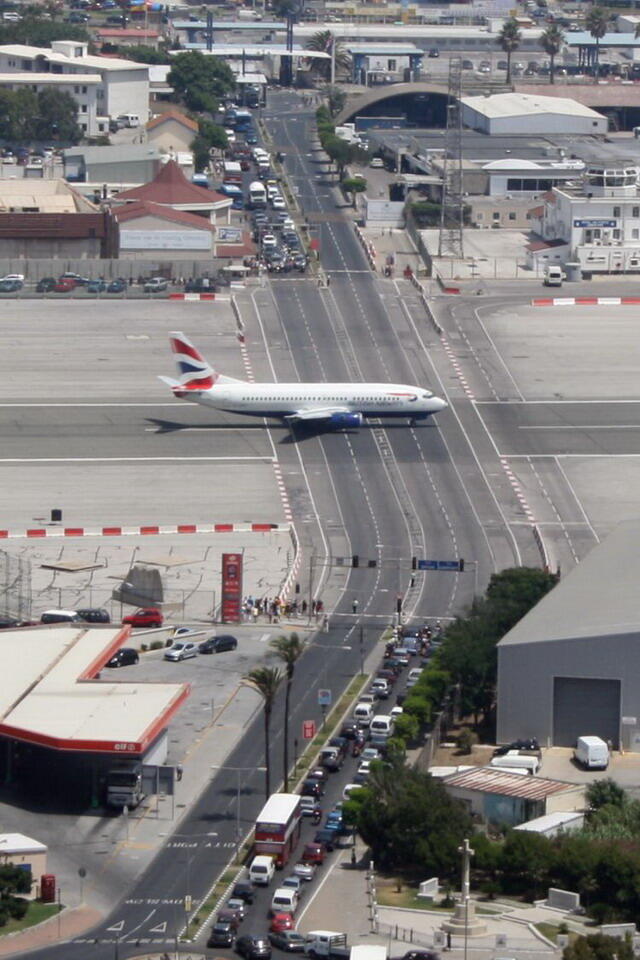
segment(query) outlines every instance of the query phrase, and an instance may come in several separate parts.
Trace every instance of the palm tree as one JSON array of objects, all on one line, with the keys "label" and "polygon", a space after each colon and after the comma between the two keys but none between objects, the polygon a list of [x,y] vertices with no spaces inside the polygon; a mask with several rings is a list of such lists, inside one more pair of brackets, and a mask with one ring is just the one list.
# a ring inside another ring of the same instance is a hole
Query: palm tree
[{"label": "palm tree", "polygon": [[585,19],[585,25],[587,29],[596,42],[596,50],[594,76],[594,82],[598,83],[599,75],[599,47],[600,41],[607,31],[608,23],[608,14],[603,8],[595,6],[590,9]]},{"label": "palm tree", "polygon": [[[351,59],[330,30],[322,30],[312,35],[306,45],[306,49],[318,52],[323,52],[330,55],[330,59],[313,60],[312,70],[326,80],[331,80],[331,57],[335,59],[335,71],[341,70],[348,72],[351,67]],[[335,53],[332,52],[335,44]]]},{"label": "palm tree", "polygon": [[507,84],[511,84],[511,58],[514,51],[519,47],[521,40],[521,35],[516,19],[512,17],[505,21],[495,41],[507,55],[507,67],[506,80]]},{"label": "palm tree", "polygon": [[289,720],[290,696],[296,663],[304,650],[304,644],[297,633],[293,632],[288,636],[282,636],[275,638],[270,642],[270,646],[275,652],[279,659],[285,664],[286,672],[286,684],[284,708],[284,748],[283,755],[284,777],[284,791],[288,793],[289,783],[289,761],[288,757],[289,735]]},{"label": "palm tree", "polygon": [[562,48],[564,41],[564,35],[561,29],[555,24],[551,24],[543,33],[540,39],[540,43],[545,52],[550,56],[550,83],[553,84],[555,75],[555,58]]},{"label": "palm tree", "polygon": [[270,783],[270,725],[271,715],[276,694],[283,675],[279,668],[257,667],[244,677],[243,681],[254,689],[263,699],[265,743],[265,765],[266,769],[265,780],[265,791],[267,800],[271,794]]}]

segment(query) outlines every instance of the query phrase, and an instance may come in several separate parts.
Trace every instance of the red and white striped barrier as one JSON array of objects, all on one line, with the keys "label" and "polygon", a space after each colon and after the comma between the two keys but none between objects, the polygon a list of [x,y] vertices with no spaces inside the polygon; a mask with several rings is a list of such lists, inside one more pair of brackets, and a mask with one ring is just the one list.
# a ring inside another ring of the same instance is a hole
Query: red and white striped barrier
[{"label": "red and white striped barrier", "polygon": [[211,301],[216,299],[216,293],[169,293],[169,299],[173,300],[190,301]]},{"label": "red and white striped barrier", "polygon": [[538,298],[531,301],[531,305],[537,307],[587,305],[609,306],[628,305],[640,305],[640,297],[559,297],[557,298]]},{"label": "red and white striped barrier", "polygon": [[355,228],[356,234],[363,248],[370,266],[372,270],[376,270],[375,258],[377,254],[374,245],[367,240],[359,226],[356,223]]},{"label": "red and white striped barrier", "polygon": [[216,523],[214,524],[183,524],[167,526],[151,525],[132,527],[114,526],[90,528],[80,527],[61,527],[29,528],[20,531],[0,530],[0,539],[27,538],[93,537],[166,535],[187,534],[208,534],[248,532],[255,533],[290,532],[290,523]]}]

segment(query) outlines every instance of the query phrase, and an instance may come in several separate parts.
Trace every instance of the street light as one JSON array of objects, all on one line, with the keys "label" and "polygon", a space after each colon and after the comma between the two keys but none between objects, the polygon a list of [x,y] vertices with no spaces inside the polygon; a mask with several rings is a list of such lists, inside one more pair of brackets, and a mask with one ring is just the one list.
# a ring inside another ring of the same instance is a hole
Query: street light
[{"label": "street light", "polygon": [[240,821],[240,803],[241,793],[240,772],[249,771],[265,772],[267,768],[264,766],[252,767],[239,767],[229,766],[225,764],[220,765],[211,765],[211,770],[228,770],[235,771],[237,775],[236,788],[236,854],[239,848],[241,832]]}]

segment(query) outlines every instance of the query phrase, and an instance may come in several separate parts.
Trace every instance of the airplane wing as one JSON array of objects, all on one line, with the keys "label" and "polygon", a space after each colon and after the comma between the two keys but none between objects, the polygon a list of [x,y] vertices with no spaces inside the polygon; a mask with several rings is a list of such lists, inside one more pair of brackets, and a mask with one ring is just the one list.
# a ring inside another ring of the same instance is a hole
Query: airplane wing
[{"label": "airplane wing", "polygon": [[328,421],[334,424],[349,426],[358,426],[362,424],[363,416],[359,413],[355,413],[344,407],[335,407],[317,408],[298,411],[284,418],[288,421],[293,423],[300,422]]}]

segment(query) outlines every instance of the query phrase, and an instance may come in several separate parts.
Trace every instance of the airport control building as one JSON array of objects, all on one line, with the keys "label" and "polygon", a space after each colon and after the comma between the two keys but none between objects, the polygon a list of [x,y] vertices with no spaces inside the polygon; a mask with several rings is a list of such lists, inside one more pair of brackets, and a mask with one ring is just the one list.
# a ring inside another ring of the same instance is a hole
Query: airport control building
[{"label": "airport control building", "polygon": [[640,617],[639,564],[640,520],[620,525],[554,588],[498,643],[497,742],[505,743],[521,737],[536,737],[542,746],[573,746],[580,735],[595,735],[626,751],[640,752]]}]

